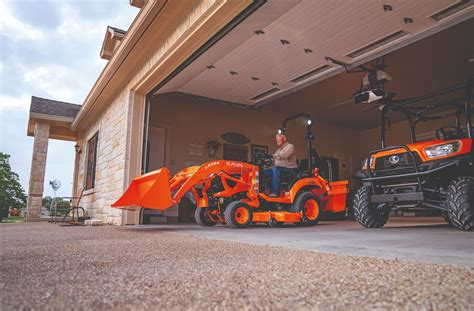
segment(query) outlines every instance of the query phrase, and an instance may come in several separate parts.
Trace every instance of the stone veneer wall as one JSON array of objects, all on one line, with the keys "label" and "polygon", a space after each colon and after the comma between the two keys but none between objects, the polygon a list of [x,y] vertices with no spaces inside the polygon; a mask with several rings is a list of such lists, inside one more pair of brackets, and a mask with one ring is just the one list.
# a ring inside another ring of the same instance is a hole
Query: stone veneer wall
[{"label": "stone veneer wall", "polygon": [[79,162],[78,181],[78,186],[80,190],[84,187],[85,169],[85,162],[87,154],[87,142],[94,134],[98,132],[98,140],[96,170],[95,185],[93,189],[85,191],[81,200],[80,206],[84,207],[92,218],[100,219],[106,223],[121,225],[121,210],[113,209],[110,206],[123,192],[125,173],[125,155],[126,145],[129,102],[129,91],[124,90],[107,108],[100,116],[97,120],[81,137],[80,144],[82,151]]},{"label": "stone veneer wall", "polygon": [[78,189],[74,192],[78,194],[84,186],[86,149],[87,142],[97,131],[99,132],[95,186],[93,190],[85,191],[79,205],[85,208],[91,218],[101,219],[106,223],[118,225],[122,224],[122,211],[111,208],[110,204],[120,197],[124,190],[124,181],[126,177],[126,154],[129,119],[132,115],[132,93],[131,86],[144,77],[153,66],[161,61],[174,46],[179,43],[179,39],[209,10],[216,1],[212,0],[199,1],[190,11],[188,15],[162,45],[158,46],[156,51],[150,59],[146,60],[141,69],[128,81],[131,81],[116,98],[88,129],[80,135],[79,143],[82,149],[78,165],[77,184]]}]

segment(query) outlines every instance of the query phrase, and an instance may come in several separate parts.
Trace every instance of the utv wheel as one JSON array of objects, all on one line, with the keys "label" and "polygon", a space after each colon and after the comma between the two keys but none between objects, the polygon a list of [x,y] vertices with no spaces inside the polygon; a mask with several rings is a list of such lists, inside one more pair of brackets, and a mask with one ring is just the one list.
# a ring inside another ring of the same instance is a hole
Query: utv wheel
[{"label": "utv wheel", "polygon": [[245,228],[251,224],[253,216],[252,209],[245,203],[240,201],[236,201],[230,203],[226,208],[224,214],[227,225],[232,228]]},{"label": "utv wheel", "polygon": [[447,194],[446,204],[452,224],[459,230],[468,231],[474,230],[474,177],[467,176],[457,178],[451,181],[448,187]]},{"label": "utv wheel", "polygon": [[196,223],[202,226],[208,227],[213,226],[217,224],[218,223],[211,219],[208,208],[201,208],[197,207],[195,211],[195,217]]},{"label": "utv wheel", "polygon": [[378,207],[371,203],[370,196],[370,187],[364,186],[357,191],[354,198],[354,202],[353,207],[354,215],[359,224],[366,228],[378,228],[383,227],[386,223],[388,219],[389,210],[385,207],[383,209],[379,209]]},{"label": "utv wheel", "polygon": [[320,205],[317,196],[311,192],[305,191],[298,194],[293,204],[289,208],[289,212],[296,213],[301,211],[303,215],[302,217],[302,221],[294,224],[301,225],[315,226],[320,220],[321,214]]}]

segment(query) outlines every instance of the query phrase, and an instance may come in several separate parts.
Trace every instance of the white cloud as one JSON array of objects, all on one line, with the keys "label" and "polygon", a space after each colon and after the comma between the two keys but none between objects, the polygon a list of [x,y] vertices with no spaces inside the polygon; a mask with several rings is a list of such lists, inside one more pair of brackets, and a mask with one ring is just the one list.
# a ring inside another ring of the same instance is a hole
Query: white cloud
[{"label": "white cloud", "polygon": [[39,40],[44,38],[44,33],[28,24],[23,22],[15,17],[8,6],[4,2],[0,2],[0,10],[1,14],[0,23],[0,32],[5,36],[15,40],[22,39],[35,40]]},{"label": "white cloud", "polygon": [[21,111],[28,111],[31,99],[31,97],[25,96],[20,97],[16,97],[0,95],[0,122],[4,122],[7,123],[8,119],[6,114],[6,110],[9,110],[18,109]]},{"label": "white cloud", "polygon": [[100,20],[86,20],[82,19],[77,10],[72,6],[68,3],[64,3],[59,9],[60,14],[62,18],[62,22],[58,30],[59,35],[70,37],[71,39],[76,38],[80,36],[87,36],[90,40],[91,36],[99,36],[105,33],[105,28],[97,27],[104,22]]},{"label": "white cloud", "polygon": [[77,91],[77,87],[72,80],[74,76],[74,70],[69,67],[58,65],[50,65],[46,66],[39,66],[26,71],[25,70],[24,77],[25,84],[33,89],[39,89],[53,98],[63,101],[74,101],[74,99],[78,97]]}]

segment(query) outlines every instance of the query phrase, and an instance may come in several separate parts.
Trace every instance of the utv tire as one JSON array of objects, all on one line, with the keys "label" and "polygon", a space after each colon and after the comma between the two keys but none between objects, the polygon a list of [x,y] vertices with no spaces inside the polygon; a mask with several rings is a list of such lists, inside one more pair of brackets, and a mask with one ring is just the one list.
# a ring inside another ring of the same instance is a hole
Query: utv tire
[{"label": "utv tire", "polygon": [[303,216],[301,222],[294,223],[298,226],[304,225],[309,226],[313,226],[317,224],[320,220],[322,214],[321,207],[318,199],[316,195],[309,191],[305,191],[298,194],[293,204],[289,208],[289,212],[295,213],[302,212]]},{"label": "utv tire", "polygon": [[468,231],[474,231],[474,177],[467,176],[465,177],[459,177],[451,181],[448,187],[447,193],[446,204],[452,224],[459,230]]},{"label": "utv tire", "polygon": [[354,197],[353,209],[355,218],[359,224],[366,228],[380,228],[384,226],[388,220],[389,210],[380,210],[371,203],[370,196],[370,187],[364,186],[357,191]]},{"label": "utv tire", "polygon": [[195,219],[197,224],[201,226],[209,227],[213,226],[217,224],[217,222],[213,221],[210,217],[208,213],[208,208],[201,208],[197,207],[195,211]]},{"label": "utv tire", "polygon": [[239,201],[234,201],[229,204],[226,208],[224,214],[226,223],[230,227],[235,229],[248,227],[252,223],[253,215],[252,210],[246,203]]}]

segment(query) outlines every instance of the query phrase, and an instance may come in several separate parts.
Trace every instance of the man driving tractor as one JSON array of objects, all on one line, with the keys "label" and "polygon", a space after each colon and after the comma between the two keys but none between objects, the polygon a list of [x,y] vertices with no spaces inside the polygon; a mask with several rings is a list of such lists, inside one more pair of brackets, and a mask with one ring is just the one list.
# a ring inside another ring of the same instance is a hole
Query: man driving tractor
[{"label": "man driving tractor", "polygon": [[280,194],[280,180],[282,174],[289,174],[297,167],[296,154],[295,149],[293,144],[289,143],[287,138],[285,134],[281,133],[276,133],[276,143],[278,147],[273,155],[274,165],[270,168],[266,169],[262,172],[265,177],[271,177],[272,181],[271,186],[271,192],[270,197],[278,197]]}]

